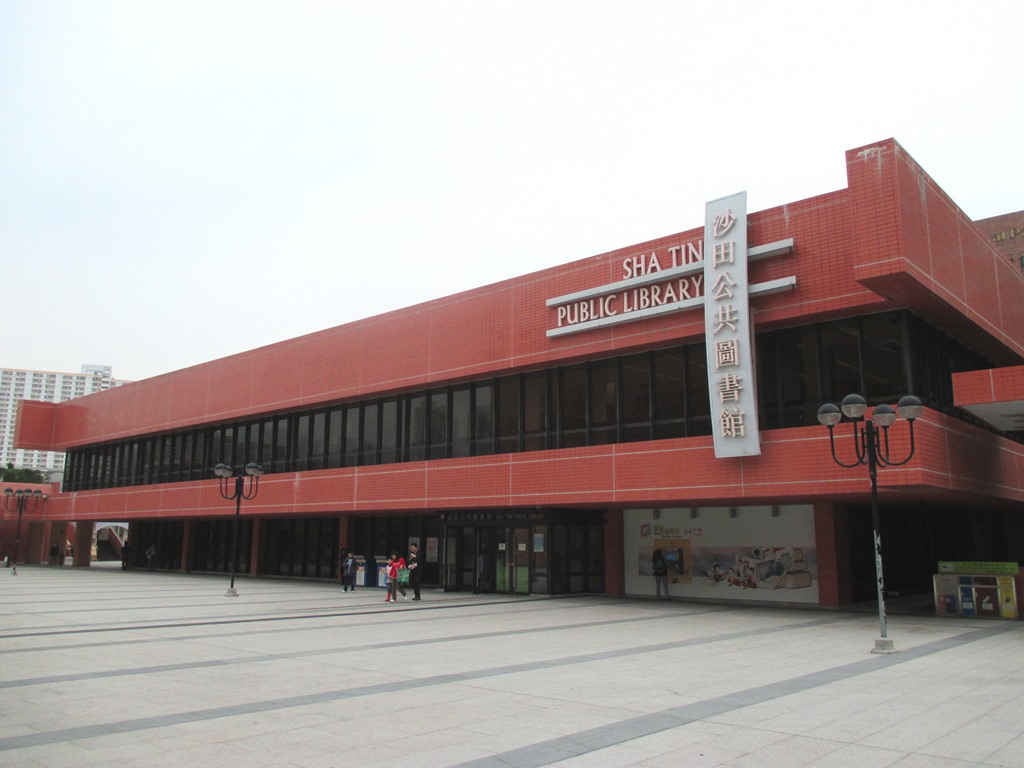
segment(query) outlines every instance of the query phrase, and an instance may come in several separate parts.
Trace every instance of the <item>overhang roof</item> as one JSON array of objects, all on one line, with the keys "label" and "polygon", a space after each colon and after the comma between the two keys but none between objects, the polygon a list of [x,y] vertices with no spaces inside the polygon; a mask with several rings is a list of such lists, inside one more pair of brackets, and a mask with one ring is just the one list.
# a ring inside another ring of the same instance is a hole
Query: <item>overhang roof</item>
[{"label": "overhang roof", "polygon": [[1024,365],[1003,368],[957,373],[953,373],[954,404],[1003,432],[1024,431]]}]

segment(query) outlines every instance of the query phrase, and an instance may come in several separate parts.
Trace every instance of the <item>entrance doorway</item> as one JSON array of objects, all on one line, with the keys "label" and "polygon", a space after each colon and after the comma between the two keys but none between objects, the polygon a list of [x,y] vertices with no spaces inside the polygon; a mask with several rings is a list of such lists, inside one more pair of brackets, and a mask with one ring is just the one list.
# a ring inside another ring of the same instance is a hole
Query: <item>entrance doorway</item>
[{"label": "entrance doorway", "polygon": [[465,512],[447,513],[444,531],[442,561],[443,585],[446,591],[470,591],[482,594],[528,595],[533,594],[600,593],[604,592],[604,516],[598,511],[535,510],[531,511]]},{"label": "entrance doorway", "polygon": [[447,591],[472,591],[476,593],[518,594],[525,595],[530,593],[531,552],[530,543],[530,527],[503,527],[461,526],[446,530],[445,569],[446,578],[444,586]]}]

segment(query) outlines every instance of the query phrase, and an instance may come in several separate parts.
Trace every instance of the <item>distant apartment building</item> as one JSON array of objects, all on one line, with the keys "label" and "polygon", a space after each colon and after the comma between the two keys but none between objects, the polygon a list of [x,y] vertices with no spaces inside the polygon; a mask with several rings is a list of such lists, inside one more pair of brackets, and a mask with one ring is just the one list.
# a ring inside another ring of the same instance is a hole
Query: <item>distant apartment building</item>
[{"label": "distant apartment building", "polygon": [[89,394],[119,386],[125,382],[113,378],[111,366],[85,364],[81,366],[81,373],[68,373],[0,368],[0,469],[10,464],[17,468],[29,468],[49,472],[61,472],[64,468],[65,454],[61,452],[15,449],[14,444],[14,433],[18,400],[30,400],[59,403]]}]

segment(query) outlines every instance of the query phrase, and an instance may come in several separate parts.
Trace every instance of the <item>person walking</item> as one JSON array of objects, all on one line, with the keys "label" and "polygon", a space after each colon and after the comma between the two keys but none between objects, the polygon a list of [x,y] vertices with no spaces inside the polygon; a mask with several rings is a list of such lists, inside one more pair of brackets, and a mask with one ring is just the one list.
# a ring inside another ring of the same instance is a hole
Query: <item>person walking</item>
[{"label": "person walking", "polygon": [[354,557],[351,553],[346,552],[345,558],[342,562],[342,577],[343,591],[348,592],[350,588],[354,593],[355,589],[356,563]]},{"label": "person walking", "polygon": [[404,586],[398,583],[398,571],[405,566],[405,561],[392,553],[388,559],[386,568],[387,578],[387,593],[386,602],[397,602],[398,593],[400,590],[405,598],[406,596]]},{"label": "person walking", "polygon": [[397,602],[397,593],[401,593],[404,601],[408,599],[406,588],[409,580],[409,572],[404,558],[393,554],[392,557],[395,558],[395,588],[397,592],[392,598]]},{"label": "person walking", "polygon": [[[661,549],[655,549],[652,555],[652,571],[656,585],[656,594],[657,598],[667,600],[669,599],[667,574],[668,568]],[[664,597],[662,597],[662,591],[664,588]]]},{"label": "person walking", "polygon": [[413,600],[418,602],[421,598],[421,581],[422,571],[420,567],[419,549],[417,544],[411,544],[407,566],[409,571],[409,582],[414,594]]}]

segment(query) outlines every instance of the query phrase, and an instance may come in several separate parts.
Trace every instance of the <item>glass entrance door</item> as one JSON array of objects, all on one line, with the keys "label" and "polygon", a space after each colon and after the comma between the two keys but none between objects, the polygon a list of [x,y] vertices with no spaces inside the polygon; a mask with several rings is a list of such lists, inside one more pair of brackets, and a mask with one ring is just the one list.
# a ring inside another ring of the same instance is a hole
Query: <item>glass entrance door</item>
[{"label": "glass entrance door", "polygon": [[528,595],[530,590],[530,531],[528,527],[511,529],[511,537],[514,547],[512,554],[513,571],[512,576],[512,593]]},{"label": "glass entrance door", "polygon": [[462,526],[446,528],[443,571],[446,591],[463,591],[472,589],[476,593],[521,594],[530,595],[531,575],[531,529],[527,527]]},{"label": "glass entrance door", "polygon": [[458,541],[459,529],[446,529],[445,534],[445,544],[443,552],[443,587],[445,591],[457,591],[459,587],[458,556],[459,552]]},{"label": "glass entrance door", "polygon": [[529,528],[495,528],[495,592],[507,594],[529,594],[530,578],[530,555]]},{"label": "glass entrance door", "polygon": [[477,528],[475,568],[473,587],[474,593],[484,594],[495,592],[495,561],[496,537],[494,528],[486,527]]}]

